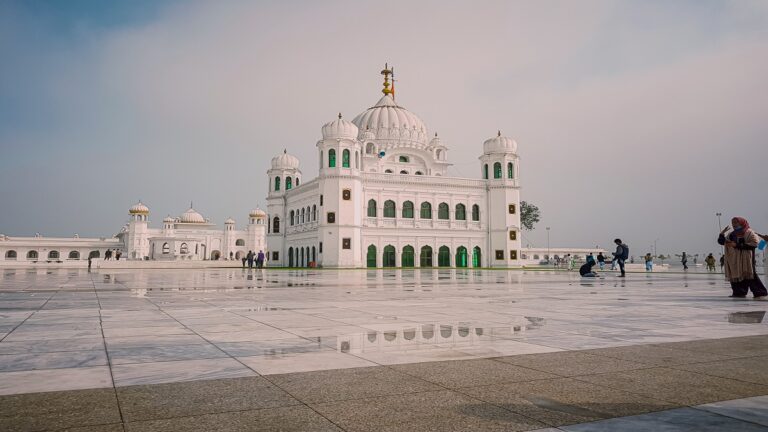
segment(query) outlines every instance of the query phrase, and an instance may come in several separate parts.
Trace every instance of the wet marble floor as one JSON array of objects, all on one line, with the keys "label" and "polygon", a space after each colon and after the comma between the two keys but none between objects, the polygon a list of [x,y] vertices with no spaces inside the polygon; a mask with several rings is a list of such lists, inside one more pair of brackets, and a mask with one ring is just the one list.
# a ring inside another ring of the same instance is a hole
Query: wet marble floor
[{"label": "wet marble floor", "polygon": [[[68,270],[29,271],[4,269],[0,282],[0,395],[265,376],[301,372],[488,358],[768,334],[768,302],[728,299],[729,288],[721,275],[698,273],[630,273],[624,281],[612,275],[588,282],[569,272],[470,270],[246,270],[236,269],[96,271]],[[628,356],[654,364],[667,357],[656,351],[650,359],[639,352]]]}]

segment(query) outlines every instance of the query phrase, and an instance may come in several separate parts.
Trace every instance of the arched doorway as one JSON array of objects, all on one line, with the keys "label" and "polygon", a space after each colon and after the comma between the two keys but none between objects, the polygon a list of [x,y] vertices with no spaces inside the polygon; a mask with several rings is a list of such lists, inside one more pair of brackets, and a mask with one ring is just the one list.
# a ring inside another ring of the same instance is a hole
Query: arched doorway
[{"label": "arched doorway", "polygon": [[314,246],[312,246],[312,259],[311,261],[315,263],[317,262],[316,253],[316,247]]},{"label": "arched doorway", "polygon": [[298,265],[301,267],[305,267],[305,253],[303,248],[300,248],[300,260],[297,262],[301,263]]},{"label": "arched doorway", "polygon": [[481,255],[481,250],[479,246],[477,246],[473,248],[472,264],[473,267],[480,267],[482,266]]},{"label": "arched doorway", "polygon": [[288,252],[289,260],[288,267],[294,267],[294,263],[293,248],[291,247],[289,247]]},{"label": "arched doorway", "polygon": [[457,249],[456,256],[455,267],[462,267],[464,268],[468,266],[468,256],[466,247],[462,246],[461,246]]},{"label": "arched doorway", "polygon": [[367,250],[367,260],[366,258],[368,268],[375,268],[376,266],[376,246],[374,245],[369,245],[368,249]]},{"label": "arched doorway", "polygon": [[450,267],[450,249],[446,246],[441,246],[438,251],[438,266],[441,267]]},{"label": "arched doorway", "polygon": [[433,249],[429,246],[423,246],[420,251],[420,267],[433,267]]},{"label": "arched doorway", "polygon": [[393,245],[387,245],[383,251],[383,267],[396,267],[396,259],[395,261],[396,251]]},{"label": "arched doorway", "polygon": [[414,249],[411,245],[406,245],[403,249],[401,257],[401,267],[414,267]]}]

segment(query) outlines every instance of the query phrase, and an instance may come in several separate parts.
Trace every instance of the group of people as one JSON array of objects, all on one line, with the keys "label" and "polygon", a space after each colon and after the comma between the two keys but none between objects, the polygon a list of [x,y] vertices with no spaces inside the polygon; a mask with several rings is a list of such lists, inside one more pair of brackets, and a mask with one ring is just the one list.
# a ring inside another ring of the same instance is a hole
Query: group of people
[{"label": "group of people", "polygon": [[723,245],[725,250],[724,259],[724,272],[731,285],[733,298],[745,298],[751,290],[755,300],[768,300],[768,291],[758,276],[756,269],[756,251],[761,239],[768,241],[768,235],[756,233],[750,226],[747,220],[742,217],[734,217],[731,221],[731,225],[727,226],[720,233],[718,237],[718,244]]},{"label": "group of people", "polygon": [[[612,269],[618,266],[620,270],[620,275],[617,277],[625,277],[625,262],[629,257],[629,247],[620,239],[618,238],[613,241],[617,246],[615,252],[613,252]],[[590,253],[587,257],[586,262],[580,267],[579,272],[582,277],[598,277],[597,273],[593,271],[593,266],[598,265],[601,271],[604,269],[606,260],[601,251],[596,258]]]},{"label": "group of people", "polygon": [[242,264],[244,269],[247,263],[248,268],[253,268],[255,264],[256,268],[263,268],[265,257],[265,255],[261,249],[257,254],[250,250],[249,250],[247,254],[242,259]]},{"label": "group of people", "polygon": [[113,253],[113,251],[109,249],[108,248],[105,252],[104,257],[105,260],[111,260],[114,255],[115,260],[119,260],[122,254],[121,250],[115,249]]}]

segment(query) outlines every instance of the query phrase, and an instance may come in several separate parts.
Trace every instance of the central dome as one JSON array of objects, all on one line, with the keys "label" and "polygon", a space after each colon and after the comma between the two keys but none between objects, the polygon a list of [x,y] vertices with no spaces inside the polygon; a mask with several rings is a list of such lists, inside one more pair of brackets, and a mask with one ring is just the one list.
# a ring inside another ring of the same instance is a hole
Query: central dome
[{"label": "central dome", "polygon": [[403,142],[420,147],[426,147],[428,134],[424,122],[415,114],[396,104],[391,95],[385,94],[374,106],[355,117],[352,121],[357,127],[361,134],[367,131],[372,132],[378,141],[389,141],[397,147],[397,142]]},{"label": "central dome", "polygon": [[190,207],[188,210],[181,215],[180,220],[181,223],[206,223],[205,218],[199,213]]}]

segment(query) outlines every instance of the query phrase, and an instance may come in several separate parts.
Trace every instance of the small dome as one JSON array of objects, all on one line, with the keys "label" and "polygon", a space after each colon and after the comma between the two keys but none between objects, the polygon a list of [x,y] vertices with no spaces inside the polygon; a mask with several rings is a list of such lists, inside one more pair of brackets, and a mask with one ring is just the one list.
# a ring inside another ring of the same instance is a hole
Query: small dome
[{"label": "small dome", "polygon": [[163,219],[163,223],[171,223],[175,222],[175,219],[169,215]]},{"label": "small dome", "polygon": [[445,146],[440,139],[437,134],[436,132],[435,135],[429,142],[430,147],[445,147]]},{"label": "small dome", "polygon": [[253,218],[262,218],[266,217],[266,212],[265,212],[259,208],[257,208],[250,211],[249,216]]},{"label": "small dome", "polygon": [[132,214],[141,214],[145,215],[149,213],[149,208],[140,201],[131,207],[130,206],[129,213]]},{"label": "small dome", "polygon": [[376,135],[371,131],[367,130],[360,134],[360,140],[364,142],[371,141],[376,139]]},{"label": "small dome", "polygon": [[205,218],[199,213],[192,208],[190,208],[180,216],[180,223],[206,223]]},{"label": "small dome", "polygon": [[299,160],[295,156],[288,154],[286,150],[283,151],[285,152],[271,159],[271,167],[274,169],[298,169],[299,165]]},{"label": "small dome", "polygon": [[236,222],[235,220],[230,217],[231,218],[227,218],[224,222],[224,223],[229,225],[230,224],[235,224]]},{"label": "small dome", "polygon": [[511,138],[504,136],[502,136],[500,130],[496,136],[491,138],[485,141],[483,145],[484,149],[484,153],[516,153],[517,147],[517,143]]},{"label": "small dome", "polygon": [[338,119],[325,124],[322,128],[323,139],[348,139],[353,140],[357,138],[358,134],[358,127],[351,122],[343,119],[339,113]]}]

